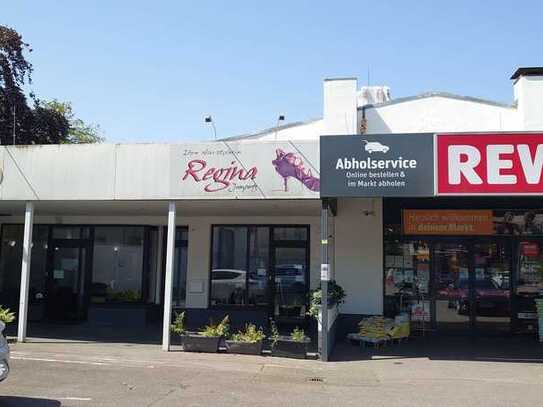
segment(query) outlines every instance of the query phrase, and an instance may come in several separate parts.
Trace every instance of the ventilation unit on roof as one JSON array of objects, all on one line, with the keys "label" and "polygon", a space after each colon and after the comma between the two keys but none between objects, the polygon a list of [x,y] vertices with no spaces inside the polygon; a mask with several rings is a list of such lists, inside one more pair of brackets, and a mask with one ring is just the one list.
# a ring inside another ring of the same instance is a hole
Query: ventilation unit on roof
[{"label": "ventilation unit on roof", "polygon": [[390,89],[388,86],[364,86],[358,91],[357,100],[358,108],[366,105],[384,103],[391,100]]}]

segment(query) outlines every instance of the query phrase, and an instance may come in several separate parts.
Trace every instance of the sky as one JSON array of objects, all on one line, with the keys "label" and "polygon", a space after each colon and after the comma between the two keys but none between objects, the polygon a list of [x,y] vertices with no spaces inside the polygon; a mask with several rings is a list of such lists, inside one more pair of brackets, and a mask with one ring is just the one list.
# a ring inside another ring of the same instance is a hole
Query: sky
[{"label": "sky", "polygon": [[322,117],[322,80],[333,77],[358,77],[360,86],[369,84],[390,86],[393,99],[429,91],[444,91],[512,104],[512,88],[509,77],[518,66],[543,66],[543,2],[537,1],[384,1],[324,1],[280,0],[270,1],[94,0],[88,1],[40,0],[0,0],[0,24],[15,28],[34,49],[28,56],[34,67],[32,89],[39,98],[72,102],[76,115],[87,122],[99,124],[108,142],[166,142],[210,139],[213,131],[203,122],[206,115],[212,115],[219,138],[255,132],[275,125],[279,114],[285,114],[287,123]]}]

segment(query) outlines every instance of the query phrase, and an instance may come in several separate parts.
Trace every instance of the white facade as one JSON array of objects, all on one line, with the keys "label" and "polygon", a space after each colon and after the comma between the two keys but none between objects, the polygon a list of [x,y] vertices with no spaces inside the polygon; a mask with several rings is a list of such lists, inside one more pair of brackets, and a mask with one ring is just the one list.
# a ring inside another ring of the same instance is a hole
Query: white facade
[{"label": "white facade", "polygon": [[[310,225],[310,263],[311,289],[319,285],[320,273],[320,203],[317,185],[319,174],[318,141],[320,136],[367,133],[473,132],[543,130],[543,76],[519,76],[514,87],[515,102],[511,106],[443,93],[434,93],[360,106],[361,95],[356,79],[348,78],[324,81],[323,119],[278,127],[261,133],[214,142],[193,144],[156,144],[25,146],[0,148],[2,179],[0,186],[0,223],[22,223],[26,200],[35,203],[34,222],[38,224],[121,224],[167,226],[168,201],[177,201],[176,225],[189,227],[186,307],[196,309],[208,308],[209,300],[211,226],[218,224],[283,224]],[[331,219],[331,266],[336,280],[348,293],[340,312],[347,314],[381,314],[383,310],[383,232],[382,199],[338,199],[337,216]],[[280,156],[280,151],[293,154],[303,176],[282,176],[272,162]],[[191,160],[199,160],[198,176],[187,174]],[[385,87],[386,99],[390,91]]]}]

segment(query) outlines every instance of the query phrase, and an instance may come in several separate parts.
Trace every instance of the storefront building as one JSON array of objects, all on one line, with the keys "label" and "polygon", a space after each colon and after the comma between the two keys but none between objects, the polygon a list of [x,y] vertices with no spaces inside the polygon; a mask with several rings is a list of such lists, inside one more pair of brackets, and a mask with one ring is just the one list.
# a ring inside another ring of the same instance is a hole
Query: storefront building
[{"label": "storefront building", "polygon": [[[153,331],[167,350],[171,342],[168,327],[174,311],[186,309],[189,323],[199,327],[228,313],[236,326],[250,321],[266,327],[270,318],[286,327],[303,326],[313,330],[308,312],[308,292],[333,279],[346,289],[347,297],[338,314],[321,322],[338,336],[351,331],[363,315],[392,315],[407,310],[423,329],[438,333],[467,335],[535,333],[533,298],[543,290],[543,205],[541,201],[543,150],[543,68],[521,68],[513,75],[515,102],[512,106],[442,92],[391,100],[388,87],[358,88],[354,78],[325,80],[323,119],[273,128],[253,135],[202,143],[34,146],[3,146],[0,152],[2,174],[0,186],[0,304],[19,311],[18,338],[25,340],[28,321],[80,322],[91,326],[135,329],[134,333]],[[326,360],[334,335],[323,335],[320,346]]]}]

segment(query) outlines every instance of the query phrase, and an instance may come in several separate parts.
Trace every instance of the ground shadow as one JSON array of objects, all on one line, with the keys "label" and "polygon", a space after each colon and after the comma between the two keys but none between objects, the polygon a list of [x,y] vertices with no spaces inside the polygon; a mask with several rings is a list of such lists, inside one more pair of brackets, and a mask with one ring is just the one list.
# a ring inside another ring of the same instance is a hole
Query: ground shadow
[{"label": "ground shadow", "polygon": [[[93,342],[116,343],[141,344],[160,344],[162,331],[160,325],[149,325],[142,329],[138,328],[107,326],[97,326],[86,323],[74,324],[46,323],[29,323],[27,332],[27,336],[31,342],[45,342],[76,341],[93,343]],[[16,337],[16,326],[9,326],[5,333],[12,338]]]},{"label": "ground shadow", "polygon": [[61,406],[60,401],[56,400],[39,398],[21,397],[13,396],[0,396],[0,407],[57,407]]},{"label": "ground shadow", "polygon": [[484,338],[445,337],[431,336],[410,338],[407,342],[390,344],[386,346],[377,348],[371,345],[364,347],[346,340],[338,341],[331,356],[332,361],[343,362],[361,360],[386,359],[427,358],[431,360],[446,360],[524,363],[543,363],[543,343],[538,342],[532,337]]}]

